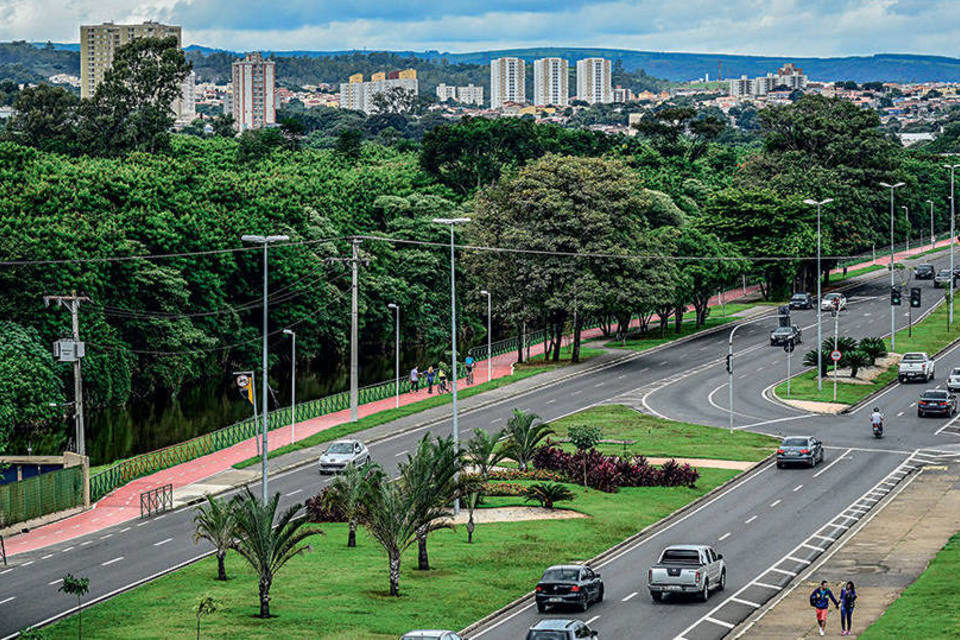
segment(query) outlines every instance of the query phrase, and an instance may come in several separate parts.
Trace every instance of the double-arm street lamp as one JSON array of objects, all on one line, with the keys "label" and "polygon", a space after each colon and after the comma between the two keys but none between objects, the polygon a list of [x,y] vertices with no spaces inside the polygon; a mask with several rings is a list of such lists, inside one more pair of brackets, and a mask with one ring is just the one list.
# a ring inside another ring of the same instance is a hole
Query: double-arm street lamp
[{"label": "double-arm street lamp", "polygon": [[[893,184],[889,184],[885,182],[880,182],[879,186],[890,190],[890,262],[889,266],[890,270],[890,281],[891,291],[895,287],[894,264],[894,210],[895,190],[905,185],[904,181]],[[895,312],[894,305],[890,304],[891,341],[891,351],[895,351]]]},{"label": "double-arm street lamp", "polygon": [[[433,223],[448,225],[450,230],[450,275],[451,297],[451,373],[450,378],[452,382],[452,410],[453,436],[455,451],[459,452],[459,437],[457,395],[457,381],[458,377],[457,368],[457,333],[456,310],[455,275],[455,225],[470,222],[470,218],[434,218]],[[454,515],[459,515],[459,499],[454,500]]]},{"label": "double-arm street lamp", "polygon": [[287,235],[243,235],[240,240],[251,243],[262,244],[263,248],[263,315],[262,368],[262,397],[261,412],[262,434],[261,459],[262,473],[262,500],[265,505],[268,499],[268,473],[267,469],[268,419],[268,386],[267,381],[268,355],[268,248],[270,244],[289,240]]},{"label": "double-arm street lamp", "polygon": [[930,206],[930,232],[931,242],[932,248],[935,248],[936,238],[934,227],[934,204],[932,200],[925,200]]},{"label": "double-arm street lamp", "polygon": [[822,278],[821,265],[821,207],[834,201],[831,197],[820,201],[809,199],[803,200],[806,204],[817,207],[817,319],[817,358],[818,380],[818,391],[822,391],[822,337],[821,322],[822,318],[821,301],[821,282]]}]

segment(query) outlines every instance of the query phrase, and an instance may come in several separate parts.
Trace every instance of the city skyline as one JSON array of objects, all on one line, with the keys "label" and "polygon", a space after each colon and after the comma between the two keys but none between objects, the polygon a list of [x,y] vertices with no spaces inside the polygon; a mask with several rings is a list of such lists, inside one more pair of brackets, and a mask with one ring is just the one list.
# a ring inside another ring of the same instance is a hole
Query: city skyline
[{"label": "city skyline", "polygon": [[120,23],[150,19],[183,26],[183,42],[233,50],[348,49],[435,50],[454,53],[525,46],[607,47],[640,50],[786,56],[870,55],[876,52],[960,56],[960,4],[943,0],[846,0],[809,2],[782,0],[758,10],[757,3],[741,0],[718,6],[697,0],[667,5],[641,0],[622,2],[589,2],[584,0],[550,3],[539,1],[481,3],[464,0],[431,7],[401,1],[390,6],[365,1],[344,6],[327,2],[284,2],[265,15],[256,4],[243,0],[226,5],[222,0],[148,0],[132,6],[119,0],[78,0],[68,5],[42,0],[30,2],[0,0],[0,40],[76,42],[77,25],[114,21]]}]

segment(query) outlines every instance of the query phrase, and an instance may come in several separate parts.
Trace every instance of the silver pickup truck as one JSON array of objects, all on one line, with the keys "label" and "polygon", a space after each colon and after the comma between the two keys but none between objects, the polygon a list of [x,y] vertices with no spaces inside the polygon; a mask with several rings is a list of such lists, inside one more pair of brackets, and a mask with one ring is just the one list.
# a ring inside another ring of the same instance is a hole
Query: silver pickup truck
[{"label": "silver pickup truck", "polygon": [[707,601],[712,590],[722,591],[725,587],[726,571],[722,555],[715,552],[711,547],[704,545],[673,545],[662,550],[658,563],[649,568],[648,579],[648,588],[654,601],[659,603],[665,595],[676,593],[697,594],[702,601]]}]

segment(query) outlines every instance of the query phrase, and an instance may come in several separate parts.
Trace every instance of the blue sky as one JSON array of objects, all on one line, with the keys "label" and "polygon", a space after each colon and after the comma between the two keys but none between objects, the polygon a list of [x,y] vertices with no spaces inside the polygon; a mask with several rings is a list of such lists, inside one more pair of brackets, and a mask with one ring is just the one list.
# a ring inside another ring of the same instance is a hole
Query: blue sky
[{"label": "blue sky", "polygon": [[126,22],[150,18],[183,26],[185,43],[235,49],[434,49],[453,52],[528,46],[596,46],[651,50],[809,56],[857,55],[881,52],[915,53],[960,56],[960,0],[436,0],[358,0],[0,0],[0,40],[22,39],[73,42],[78,40],[78,25],[105,21]]}]

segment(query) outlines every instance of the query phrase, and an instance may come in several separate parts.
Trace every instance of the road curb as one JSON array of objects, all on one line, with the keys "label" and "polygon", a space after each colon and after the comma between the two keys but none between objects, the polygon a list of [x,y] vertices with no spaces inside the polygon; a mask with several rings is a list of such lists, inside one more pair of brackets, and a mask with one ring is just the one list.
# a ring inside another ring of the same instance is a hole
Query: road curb
[{"label": "road curb", "polygon": [[[753,475],[760,472],[764,466],[773,462],[775,453],[757,462],[749,468],[745,470],[668,515],[651,524],[585,562],[590,565],[596,565],[627,547],[640,541],[651,534],[692,510],[698,508],[704,503],[712,499],[718,494],[734,485],[745,481]],[[467,634],[477,631],[497,618],[515,609],[532,601],[535,592],[530,591],[458,632],[466,640],[470,640]]]}]

